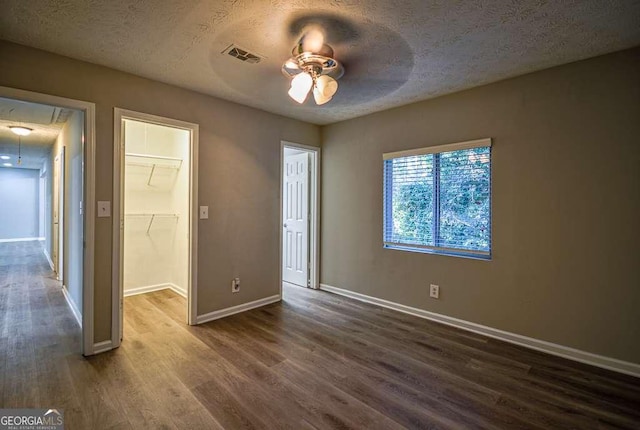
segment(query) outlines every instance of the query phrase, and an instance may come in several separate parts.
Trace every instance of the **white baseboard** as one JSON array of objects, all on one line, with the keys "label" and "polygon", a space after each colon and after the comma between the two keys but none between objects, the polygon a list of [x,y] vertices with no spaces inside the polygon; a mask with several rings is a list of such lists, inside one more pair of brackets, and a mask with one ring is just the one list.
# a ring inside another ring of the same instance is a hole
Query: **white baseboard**
[{"label": "white baseboard", "polygon": [[246,311],[277,302],[281,300],[281,295],[279,294],[239,305],[197,316],[196,320],[196,324],[200,324],[218,319],[242,312]]},{"label": "white baseboard", "polygon": [[112,340],[105,340],[107,341],[103,341],[96,343],[94,343],[93,348],[93,354],[97,354],[105,352],[113,349],[113,347]]},{"label": "white baseboard", "polygon": [[164,283],[162,284],[158,284],[128,289],[124,291],[124,297],[147,293],[166,289],[170,289],[180,295],[186,298],[187,294],[186,290],[172,283]]},{"label": "white baseboard", "polygon": [[63,294],[76,320],[79,326],[82,328],[82,319],[81,314],[78,307],[77,306],[70,295],[66,287],[63,284],[62,288]]},{"label": "white baseboard", "polygon": [[171,289],[171,290],[185,298],[187,298],[187,292],[184,288],[180,287],[175,284],[171,283],[170,285],[169,283],[169,289]]},{"label": "white baseboard", "polygon": [[320,283],[320,289],[326,291],[376,305],[437,322],[486,336],[546,353],[625,374],[640,377],[640,364],[633,363],[616,359],[533,338],[505,331],[448,316],[408,306],[382,299],[343,289]]},{"label": "white baseboard", "polygon": [[49,264],[52,271],[55,271],[54,264],[46,248],[43,248],[43,252]]},{"label": "white baseboard", "polygon": [[4,239],[0,239],[0,243],[17,242],[29,241],[33,241],[44,240],[44,238],[36,237],[26,237],[24,238],[18,238]]}]

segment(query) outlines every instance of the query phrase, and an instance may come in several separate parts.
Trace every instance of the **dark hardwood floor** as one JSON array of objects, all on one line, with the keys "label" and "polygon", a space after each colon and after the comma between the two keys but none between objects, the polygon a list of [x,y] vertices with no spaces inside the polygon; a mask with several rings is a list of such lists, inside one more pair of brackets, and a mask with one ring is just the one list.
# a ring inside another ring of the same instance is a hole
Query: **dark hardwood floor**
[{"label": "dark hardwood floor", "polygon": [[120,349],[89,358],[80,356],[80,331],[36,242],[0,244],[0,407],[22,407],[64,408],[67,429],[154,429],[399,429],[403,428],[508,429],[563,429],[640,428],[640,383],[638,379],[557,358],[403,314],[322,292],[292,287],[285,288],[283,302],[192,328],[184,324],[186,305],[183,298],[167,290],[125,298],[125,338]]}]

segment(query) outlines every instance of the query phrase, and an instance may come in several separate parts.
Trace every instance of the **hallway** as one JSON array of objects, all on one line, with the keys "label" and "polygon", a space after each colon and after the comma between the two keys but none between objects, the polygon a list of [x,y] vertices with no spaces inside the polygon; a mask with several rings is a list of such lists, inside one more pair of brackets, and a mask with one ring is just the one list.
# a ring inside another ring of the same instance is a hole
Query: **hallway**
[{"label": "hallway", "polygon": [[80,345],[81,331],[65,299],[61,287],[42,252],[42,242],[38,241],[0,243],[0,362],[2,366],[0,384],[0,405],[5,408],[35,407],[40,405],[67,402],[72,391],[62,387],[71,385],[71,377],[66,362],[80,360]]}]

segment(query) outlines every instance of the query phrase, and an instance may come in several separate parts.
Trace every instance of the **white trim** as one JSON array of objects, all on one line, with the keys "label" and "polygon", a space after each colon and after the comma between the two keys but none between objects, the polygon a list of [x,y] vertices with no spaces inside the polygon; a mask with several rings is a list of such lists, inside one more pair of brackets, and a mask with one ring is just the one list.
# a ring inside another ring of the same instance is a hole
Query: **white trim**
[{"label": "white trim", "polygon": [[143,294],[162,290],[167,289],[171,289],[170,284],[166,283],[164,284],[157,284],[127,289],[123,291],[123,296],[126,297]]},{"label": "white trim", "polygon": [[77,322],[80,327],[82,327],[82,317],[80,312],[77,306],[71,297],[65,285],[62,286],[62,291],[65,298]]},{"label": "white trim", "polygon": [[309,199],[311,216],[310,219],[309,252],[309,278],[311,282],[310,287],[314,289],[320,289],[319,275],[320,261],[320,229],[321,163],[321,148],[313,146],[286,141],[281,141],[280,160],[279,206],[280,220],[278,228],[279,236],[279,281],[280,295],[282,295],[282,288],[283,278],[282,267],[283,263],[282,258],[283,249],[282,236],[283,215],[282,204],[282,187],[284,171],[284,151],[285,147],[305,150],[311,154],[312,175],[310,175],[310,190]]},{"label": "white trim", "polygon": [[369,303],[440,323],[507,342],[571,360],[634,376],[640,377],[640,364],[633,363],[588,352],[549,342],[509,332],[463,320],[374,297],[324,284],[321,284],[320,289],[326,291],[364,302]]},{"label": "white trim", "polygon": [[114,347],[111,340],[105,340],[107,341],[102,341],[94,344],[93,347],[94,354],[97,354],[105,352],[114,349]]},{"label": "white trim", "polygon": [[82,326],[82,351],[85,356],[94,354],[94,335],[93,331],[94,321],[94,263],[95,241],[95,147],[96,143],[95,122],[95,103],[40,93],[0,86],[0,97],[15,99],[28,102],[45,104],[83,111],[85,117],[84,125],[85,131],[84,160],[84,169],[85,174],[83,187],[84,191],[84,216],[83,221],[84,229],[83,281]]},{"label": "white trim", "polygon": [[281,300],[281,295],[279,294],[231,307],[197,316],[197,325],[218,319],[260,307],[277,302]]},{"label": "white trim", "polygon": [[175,284],[171,283],[169,285],[169,289],[170,289],[177,294],[185,298],[185,299],[188,298],[188,294],[187,290]]},{"label": "white trim", "polygon": [[49,253],[46,248],[43,248],[43,253],[48,262],[50,267],[52,271],[55,271],[54,265]]},{"label": "white trim", "polygon": [[387,160],[396,158],[437,153],[447,152],[483,147],[488,147],[492,146],[492,138],[484,138],[481,139],[456,143],[440,145],[401,151],[387,153],[383,153],[383,160]]},{"label": "white trim", "polygon": [[0,239],[0,243],[16,242],[31,241],[38,241],[43,240],[43,238],[37,237],[26,237],[24,238],[20,238],[4,239]]},{"label": "white trim", "polygon": [[111,336],[112,347],[118,347],[121,342],[121,335],[123,324],[123,314],[120,308],[124,295],[122,270],[123,264],[122,233],[120,226],[124,215],[122,201],[124,196],[122,176],[124,172],[123,165],[124,161],[122,144],[124,144],[122,123],[123,119],[127,119],[183,129],[190,131],[191,141],[189,166],[190,170],[189,184],[190,192],[189,196],[191,211],[189,230],[191,246],[189,260],[189,281],[186,291],[179,287],[172,288],[176,293],[187,296],[187,324],[192,325],[197,324],[197,253],[198,221],[198,173],[199,141],[199,124],[123,109],[115,107],[114,112],[113,183],[112,263],[112,313]]},{"label": "white trim", "polygon": [[165,283],[163,284],[158,284],[140,287],[133,288],[124,290],[123,296],[126,297],[162,290],[169,289],[187,299],[187,292],[185,289],[178,286],[172,283]]},{"label": "white trim", "polygon": [[434,254],[435,255],[450,256],[477,259],[475,260],[491,261],[491,251],[486,251],[466,250],[455,248],[443,247],[439,247],[428,245],[408,244],[389,242],[384,241],[383,244],[383,248],[387,249]]}]

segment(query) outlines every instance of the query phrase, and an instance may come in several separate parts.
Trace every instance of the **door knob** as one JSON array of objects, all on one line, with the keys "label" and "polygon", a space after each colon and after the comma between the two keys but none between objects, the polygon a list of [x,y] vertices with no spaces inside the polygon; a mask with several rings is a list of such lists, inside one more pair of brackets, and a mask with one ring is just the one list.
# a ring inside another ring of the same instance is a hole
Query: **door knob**
[{"label": "door knob", "polygon": [[286,222],[285,224],[284,222],[283,227],[285,227],[286,229],[287,225]]}]

